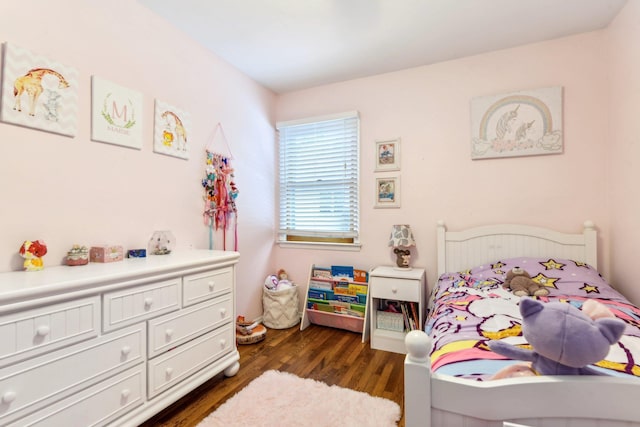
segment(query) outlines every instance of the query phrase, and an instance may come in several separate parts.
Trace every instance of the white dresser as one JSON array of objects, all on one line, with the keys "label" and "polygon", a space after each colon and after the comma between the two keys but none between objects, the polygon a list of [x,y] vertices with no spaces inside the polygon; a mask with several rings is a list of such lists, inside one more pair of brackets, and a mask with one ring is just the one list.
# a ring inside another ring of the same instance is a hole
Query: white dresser
[{"label": "white dresser", "polygon": [[235,266],[240,255],[236,252],[194,250],[104,264],[92,263],[85,266],[55,266],[36,272],[16,272],[0,273],[0,425],[31,426],[88,426],[111,425],[136,426],[220,372],[232,377],[239,369],[239,356],[235,341]]}]

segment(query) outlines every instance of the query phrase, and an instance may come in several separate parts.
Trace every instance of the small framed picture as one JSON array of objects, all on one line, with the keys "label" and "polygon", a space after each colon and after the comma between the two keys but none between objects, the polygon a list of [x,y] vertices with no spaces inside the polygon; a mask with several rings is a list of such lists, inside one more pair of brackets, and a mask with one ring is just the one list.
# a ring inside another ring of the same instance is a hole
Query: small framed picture
[{"label": "small framed picture", "polygon": [[400,138],[395,139],[375,142],[376,151],[375,160],[375,172],[384,171],[396,171],[400,170]]},{"label": "small framed picture", "polygon": [[391,175],[393,176],[381,177],[377,177],[376,181],[375,208],[400,208],[400,175]]}]

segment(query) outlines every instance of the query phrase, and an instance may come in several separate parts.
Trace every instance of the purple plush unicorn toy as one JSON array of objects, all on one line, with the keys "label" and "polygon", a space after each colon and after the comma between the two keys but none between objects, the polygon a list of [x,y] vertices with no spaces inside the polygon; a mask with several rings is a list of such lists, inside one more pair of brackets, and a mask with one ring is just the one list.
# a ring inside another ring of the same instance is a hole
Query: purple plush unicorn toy
[{"label": "purple plush unicorn toy", "polygon": [[620,319],[608,317],[593,319],[571,304],[558,302],[543,303],[524,296],[520,302],[520,312],[523,318],[522,329],[523,335],[534,350],[529,350],[494,340],[488,344],[491,350],[511,359],[529,361],[534,372],[540,375],[599,375],[598,371],[587,366],[603,359],[607,356],[611,345],[619,341],[627,325]]}]

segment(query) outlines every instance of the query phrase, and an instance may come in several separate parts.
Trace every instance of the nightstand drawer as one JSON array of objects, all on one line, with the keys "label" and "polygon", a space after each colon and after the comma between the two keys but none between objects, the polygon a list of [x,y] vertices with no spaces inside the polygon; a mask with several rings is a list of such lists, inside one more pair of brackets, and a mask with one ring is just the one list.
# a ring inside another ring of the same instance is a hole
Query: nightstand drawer
[{"label": "nightstand drawer", "polygon": [[416,280],[399,279],[395,278],[379,277],[372,277],[371,282],[370,291],[373,298],[409,301],[420,301],[420,288],[421,282]]}]

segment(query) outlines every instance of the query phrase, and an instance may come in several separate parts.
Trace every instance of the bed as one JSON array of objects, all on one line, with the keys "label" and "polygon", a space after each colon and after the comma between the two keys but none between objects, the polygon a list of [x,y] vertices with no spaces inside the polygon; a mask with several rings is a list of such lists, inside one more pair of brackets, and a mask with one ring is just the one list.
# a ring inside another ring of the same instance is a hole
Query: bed
[{"label": "bed", "polygon": [[[533,426],[540,427],[640,427],[640,310],[609,285],[597,271],[597,232],[593,223],[586,221],[580,234],[568,234],[537,227],[517,225],[494,225],[449,232],[442,221],[437,225],[438,283],[429,286],[431,295],[425,331],[411,331],[406,338],[407,354],[404,367],[406,426],[463,427]],[[491,352],[485,344],[489,339],[505,339],[514,344],[523,344],[523,338],[519,332],[518,298],[501,286],[506,270],[519,263],[537,280],[543,281],[550,291],[548,296],[536,297],[543,301],[559,300],[579,306],[587,299],[596,298],[627,323],[625,333],[618,344],[613,345],[606,361],[594,365],[603,375],[595,376],[539,376],[496,380],[491,378],[495,371],[514,362]],[[452,332],[458,332],[462,338],[454,338]]]}]

